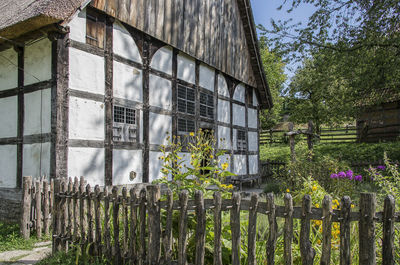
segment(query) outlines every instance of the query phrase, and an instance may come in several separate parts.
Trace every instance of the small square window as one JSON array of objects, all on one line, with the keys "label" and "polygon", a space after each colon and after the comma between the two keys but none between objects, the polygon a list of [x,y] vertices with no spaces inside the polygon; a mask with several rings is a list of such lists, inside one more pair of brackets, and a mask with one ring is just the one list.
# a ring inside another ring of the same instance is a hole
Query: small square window
[{"label": "small square window", "polygon": [[246,132],[243,130],[237,130],[237,149],[241,151],[245,151],[247,149]]},{"label": "small square window", "polygon": [[184,113],[191,114],[195,115],[195,90],[191,88],[180,85],[179,84],[177,93],[178,103],[178,111]]},{"label": "small square window", "polygon": [[207,118],[213,119],[214,117],[214,98],[212,94],[201,92],[200,95],[200,115]]},{"label": "small square window", "polygon": [[136,142],[138,138],[138,130],[136,122],[137,122],[137,112],[135,109],[118,106],[114,106],[114,111],[113,115],[114,119],[113,130],[113,140],[121,142]]},{"label": "small square window", "polygon": [[114,122],[120,123],[124,123],[125,121],[125,109],[124,107],[114,106]]}]

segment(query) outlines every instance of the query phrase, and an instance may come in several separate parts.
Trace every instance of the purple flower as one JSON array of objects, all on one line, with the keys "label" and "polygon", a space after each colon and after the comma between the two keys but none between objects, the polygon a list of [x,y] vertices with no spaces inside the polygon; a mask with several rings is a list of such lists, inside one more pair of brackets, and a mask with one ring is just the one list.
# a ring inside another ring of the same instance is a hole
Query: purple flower
[{"label": "purple flower", "polygon": [[348,170],[347,172],[346,170],[346,175],[348,179],[352,180],[353,176],[353,171],[352,170]]},{"label": "purple flower", "polygon": [[371,167],[367,169],[369,170],[367,171],[371,171],[376,169],[372,167]]},{"label": "purple flower", "polygon": [[338,178],[338,175],[335,173],[334,173],[330,175],[330,178],[334,179]]},{"label": "purple flower", "polygon": [[346,177],[346,173],[342,171],[338,173],[338,177],[341,178],[345,178]]},{"label": "purple flower", "polygon": [[386,168],[386,166],[381,165],[376,167],[378,168],[376,169],[384,171]]},{"label": "purple flower", "polygon": [[357,181],[362,181],[362,176],[360,175],[358,175],[353,178]]}]

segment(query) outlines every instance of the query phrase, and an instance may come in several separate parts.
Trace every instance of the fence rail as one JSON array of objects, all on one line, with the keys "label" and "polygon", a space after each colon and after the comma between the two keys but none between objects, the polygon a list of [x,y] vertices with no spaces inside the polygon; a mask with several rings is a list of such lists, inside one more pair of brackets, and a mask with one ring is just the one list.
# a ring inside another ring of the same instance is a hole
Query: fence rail
[{"label": "fence rail", "polygon": [[51,220],[51,211],[53,203],[53,187],[54,183],[52,179],[51,183],[45,179],[32,179],[32,177],[23,177],[23,187],[22,210],[20,225],[20,231],[22,236],[27,240],[30,236],[31,232],[35,231],[38,238],[42,237],[44,235],[49,235]]},{"label": "fence rail", "polygon": [[[90,246],[89,252],[93,255],[104,255],[115,264],[129,263],[134,264],[167,264],[176,263],[182,265],[187,264],[188,245],[188,213],[195,211],[196,225],[194,231],[196,235],[195,264],[204,264],[206,227],[205,226],[206,215],[212,214],[214,221],[214,239],[213,252],[214,264],[222,264],[221,233],[221,213],[229,210],[232,241],[231,264],[240,265],[240,252],[241,236],[240,217],[245,211],[248,216],[248,236],[247,240],[248,264],[257,264],[255,243],[257,235],[256,230],[257,219],[260,214],[268,216],[269,230],[266,247],[267,264],[274,264],[277,236],[277,218],[284,218],[284,254],[285,264],[292,264],[293,219],[301,219],[300,238],[300,248],[302,264],[313,264],[315,253],[310,241],[310,220],[322,220],[323,232],[321,264],[329,264],[331,257],[331,227],[333,222],[340,222],[340,256],[341,264],[351,264],[350,245],[350,222],[359,222],[359,256],[360,264],[376,264],[375,230],[377,221],[383,223],[382,257],[386,264],[394,264],[393,247],[394,223],[400,221],[400,213],[394,213],[395,200],[390,196],[386,198],[383,212],[375,212],[376,206],[375,194],[361,194],[359,212],[351,212],[351,201],[349,197],[342,197],[340,210],[332,210],[332,199],[327,195],[322,202],[322,208],[312,208],[311,197],[307,194],[303,199],[301,207],[294,207],[291,195],[287,193],[284,198],[284,206],[276,205],[273,194],[267,194],[266,201],[261,201],[257,194],[252,194],[251,200],[243,199],[239,193],[233,193],[231,199],[222,199],[221,193],[215,192],[212,199],[204,199],[201,191],[196,192],[194,198],[190,198],[187,191],[179,192],[179,199],[175,201],[171,189],[165,192],[165,199],[161,199],[160,186],[152,185],[140,189],[135,187],[129,190],[123,187],[121,194],[117,187],[112,187],[111,191],[96,186],[93,191],[90,185],[84,187],[83,182],[56,179],[55,192],[53,244],[53,251],[67,250],[72,243]],[[174,210],[179,212],[178,232],[179,231],[178,247],[173,250],[172,221]],[[161,209],[165,214],[166,222],[161,222]],[[178,257],[176,261],[172,260],[174,256]]]}]

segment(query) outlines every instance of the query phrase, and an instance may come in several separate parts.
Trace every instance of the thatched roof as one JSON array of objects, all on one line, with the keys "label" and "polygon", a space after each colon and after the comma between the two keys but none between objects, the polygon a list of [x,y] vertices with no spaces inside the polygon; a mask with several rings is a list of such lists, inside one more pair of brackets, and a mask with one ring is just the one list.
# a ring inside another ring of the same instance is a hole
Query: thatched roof
[{"label": "thatched roof", "polygon": [[0,10],[2,10],[0,18],[0,37],[8,39],[13,39],[18,36],[64,20],[68,18],[75,13],[78,8],[86,1],[84,0],[0,0]]}]

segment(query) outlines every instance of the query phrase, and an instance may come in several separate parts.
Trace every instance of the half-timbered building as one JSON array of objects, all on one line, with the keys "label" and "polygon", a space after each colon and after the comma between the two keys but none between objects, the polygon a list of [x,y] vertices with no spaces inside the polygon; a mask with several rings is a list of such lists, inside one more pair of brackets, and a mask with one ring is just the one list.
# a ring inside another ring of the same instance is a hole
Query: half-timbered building
[{"label": "half-timbered building", "polygon": [[120,185],[151,181],[160,177],[160,145],[165,144],[167,135],[183,135],[201,128],[214,131],[216,138],[226,140],[218,142],[218,149],[226,149],[230,164],[230,170],[240,177],[249,178],[259,176],[259,112],[272,104],[257,45],[257,37],[249,0],[64,0],[3,0],[0,4],[0,119],[0,186],[3,190],[20,188],[23,175],[56,177],[83,176],[92,184]]}]

